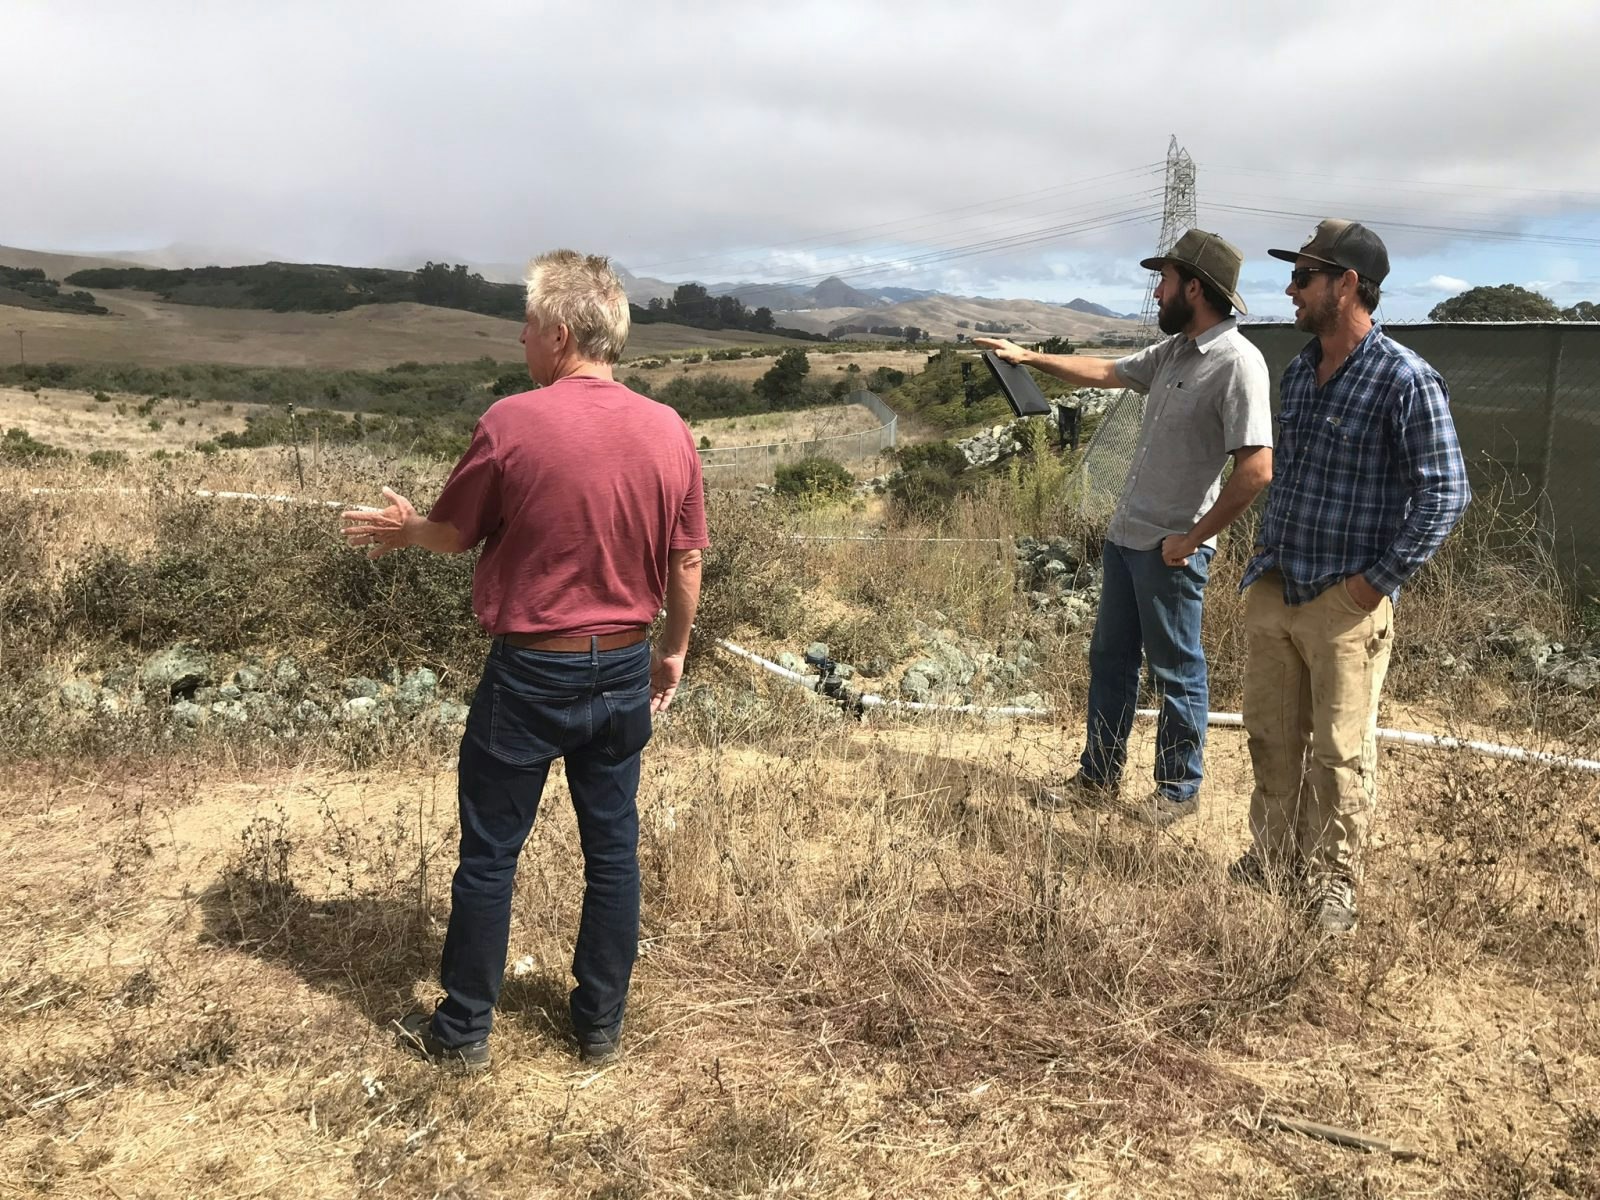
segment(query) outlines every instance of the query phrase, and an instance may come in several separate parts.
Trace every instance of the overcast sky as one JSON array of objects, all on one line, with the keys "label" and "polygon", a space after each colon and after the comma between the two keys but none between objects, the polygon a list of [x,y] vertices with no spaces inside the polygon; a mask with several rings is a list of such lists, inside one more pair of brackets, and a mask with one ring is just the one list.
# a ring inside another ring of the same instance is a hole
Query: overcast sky
[{"label": "overcast sky", "polygon": [[180,243],[239,261],[263,258],[412,266],[427,258],[506,264],[560,244],[611,255],[634,272],[672,279],[814,281],[837,271],[851,281],[1064,301],[1078,295],[1136,312],[1147,280],[1135,263],[1159,238],[1163,156],[1173,133],[1196,161],[1199,220],[1246,250],[1245,292],[1254,312],[1287,312],[1283,265],[1264,250],[1300,244],[1323,214],[1361,218],[1386,238],[1394,261],[1384,310],[1392,318],[1415,316],[1468,284],[1522,282],[1565,302],[1600,297],[1600,4],[1592,0],[1393,0],[1312,7],[1271,2],[1118,4],[879,2],[394,2],[3,0],[6,64],[0,75],[0,244],[73,251],[149,250]]}]

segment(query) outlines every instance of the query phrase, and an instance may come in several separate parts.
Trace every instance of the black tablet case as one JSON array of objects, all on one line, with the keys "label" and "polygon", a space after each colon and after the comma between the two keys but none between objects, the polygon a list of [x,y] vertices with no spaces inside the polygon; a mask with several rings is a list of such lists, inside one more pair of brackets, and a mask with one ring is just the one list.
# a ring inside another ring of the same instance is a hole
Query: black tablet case
[{"label": "black tablet case", "polygon": [[1019,417],[1048,414],[1053,407],[1042,393],[1026,367],[1005,362],[993,351],[984,351],[981,356],[999,384],[1015,414]]}]

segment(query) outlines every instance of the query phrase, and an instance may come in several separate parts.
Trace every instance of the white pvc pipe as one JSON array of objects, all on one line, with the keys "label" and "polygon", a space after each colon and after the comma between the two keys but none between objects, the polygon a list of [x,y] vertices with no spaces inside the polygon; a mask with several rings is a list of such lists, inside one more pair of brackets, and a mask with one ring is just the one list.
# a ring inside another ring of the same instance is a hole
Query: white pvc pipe
[{"label": "white pvc pipe", "polygon": [[[1591,773],[1600,773],[1600,761],[1444,735],[1380,728],[1375,732],[1379,742],[1443,750],[1466,750],[1486,757],[1531,763]],[[879,708],[920,713],[946,713],[1000,717],[1051,717],[1056,714],[1049,709],[1015,706],[948,705],[890,700],[878,694],[862,694],[856,698],[864,708]],[[718,645],[788,681],[815,693],[822,679],[790,670],[725,640],[718,640]],[[1219,727],[1243,727],[1242,713],[1207,712],[1207,725]],[[1159,715],[1156,709],[1137,709],[1136,717],[1152,719]]]}]

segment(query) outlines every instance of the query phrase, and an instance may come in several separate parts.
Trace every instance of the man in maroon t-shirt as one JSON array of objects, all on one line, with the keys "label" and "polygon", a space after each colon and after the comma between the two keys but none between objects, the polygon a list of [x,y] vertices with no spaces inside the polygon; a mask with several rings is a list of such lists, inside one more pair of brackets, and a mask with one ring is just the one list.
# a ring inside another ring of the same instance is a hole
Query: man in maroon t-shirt
[{"label": "man in maroon t-shirt", "polygon": [[[532,262],[521,341],[535,390],[500,400],[485,413],[426,520],[404,498],[386,488],[387,509],[343,513],[345,537],[375,556],[409,545],[451,554],[484,544],[473,583],[473,611],[494,641],[466,723],[459,765],[460,855],[440,973],[446,996],[433,1013],[414,1012],[396,1023],[406,1045],[433,1060],[481,1070],[489,1065],[488,1037],[505,967],[516,861],[533,823],[551,761],[564,758],[584,855],[586,887],[574,955],[570,1009],[581,1057],[599,1063],[617,1054],[639,932],[636,790],[652,715],[669,707],[680,680],[699,593],[701,552],[708,545],[700,464],[692,438],[680,415],[612,380],[630,329],[626,294],[606,259],[557,250]],[[653,651],[647,630],[665,603],[666,617]]]}]

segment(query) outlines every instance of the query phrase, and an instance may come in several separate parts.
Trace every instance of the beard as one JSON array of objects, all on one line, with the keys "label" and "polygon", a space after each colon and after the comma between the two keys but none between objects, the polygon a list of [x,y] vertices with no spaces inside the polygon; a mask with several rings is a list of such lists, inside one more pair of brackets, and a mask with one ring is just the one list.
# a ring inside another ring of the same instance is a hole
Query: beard
[{"label": "beard", "polygon": [[1318,301],[1306,303],[1297,317],[1295,323],[1297,329],[1318,336],[1331,331],[1336,327],[1338,316],[1338,298],[1330,289]]},{"label": "beard", "polygon": [[1158,326],[1162,333],[1170,335],[1182,332],[1194,318],[1194,306],[1181,294],[1161,305],[1158,311]]}]

